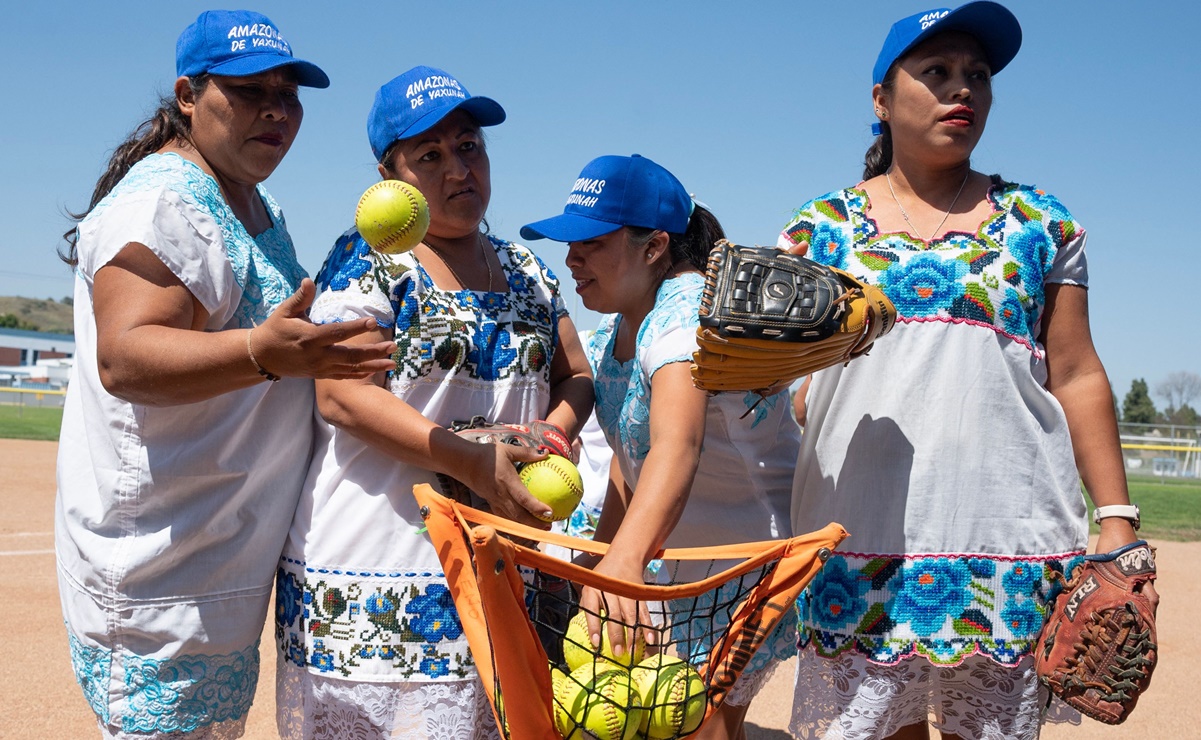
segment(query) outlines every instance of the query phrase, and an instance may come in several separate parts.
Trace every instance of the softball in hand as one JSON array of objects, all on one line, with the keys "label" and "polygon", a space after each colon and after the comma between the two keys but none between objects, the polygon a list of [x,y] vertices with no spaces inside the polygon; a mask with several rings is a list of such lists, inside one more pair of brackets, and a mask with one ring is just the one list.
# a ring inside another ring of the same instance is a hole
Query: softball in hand
[{"label": "softball in hand", "polygon": [[356,208],[355,223],[358,232],[372,249],[385,254],[397,254],[409,251],[422,241],[431,222],[428,205],[422,193],[413,186],[398,180],[385,180],[371,186],[363,193]]},{"label": "softball in hand", "polygon": [[569,459],[556,455],[550,455],[543,460],[525,464],[520,468],[519,475],[522,482],[534,497],[549,507],[552,513],[545,521],[557,521],[569,518],[582,499],[583,493],[583,481],[577,468]]}]

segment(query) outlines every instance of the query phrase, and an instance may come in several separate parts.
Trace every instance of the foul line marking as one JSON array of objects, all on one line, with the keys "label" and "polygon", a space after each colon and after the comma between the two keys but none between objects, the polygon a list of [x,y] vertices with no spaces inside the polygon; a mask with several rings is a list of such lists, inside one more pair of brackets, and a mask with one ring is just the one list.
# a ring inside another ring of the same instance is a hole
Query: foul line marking
[{"label": "foul line marking", "polygon": [[46,550],[18,551],[8,551],[0,552],[0,556],[23,556],[38,555],[53,554],[55,551],[51,548]]}]

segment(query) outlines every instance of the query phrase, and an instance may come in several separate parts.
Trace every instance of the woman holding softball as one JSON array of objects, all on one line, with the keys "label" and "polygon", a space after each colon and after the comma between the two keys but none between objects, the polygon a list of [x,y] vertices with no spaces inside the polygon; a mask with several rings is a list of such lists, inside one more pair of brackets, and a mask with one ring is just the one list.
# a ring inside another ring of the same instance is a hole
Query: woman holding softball
[{"label": "woman holding softball", "polygon": [[411,492],[415,483],[437,485],[438,474],[453,477],[487,501],[494,511],[537,527],[546,508],[524,489],[513,464],[544,457],[530,448],[468,442],[446,428],[479,415],[496,422],[548,421],[564,430],[562,439],[571,440],[589,414],[593,401],[591,373],[553,275],[527,248],[489,235],[484,219],[491,192],[489,158],[481,128],[502,123],[506,113],[493,99],[470,95],[458,80],[442,70],[417,66],[379,88],[368,122],[368,136],[382,178],[402,180],[423,192],[431,215],[425,239],[409,252],[391,255],[372,250],[354,229],[339,237],[317,278],[319,293],[310,315],[319,324],[370,319],[377,327],[365,342],[395,341],[398,347],[389,370],[367,379],[323,382],[316,388],[319,419],[314,458],[280,566],[277,583],[277,632],[280,642],[278,698],[280,732],[286,738],[468,738],[496,736],[497,730],[435,552]]},{"label": "woman holding softball", "polygon": [[271,20],[250,11],[205,12],[178,37],[174,94],[116,150],[95,189],[89,210],[67,236],[71,251],[64,258],[75,268],[75,333],[78,351],[64,411],[59,453],[56,542],[61,597],[75,673],[104,736],[127,738],[232,738],[241,736],[258,677],[258,644],[279,556],[310,459],[314,377],[362,377],[390,366],[391,340],[360,338],[353,347],[341,343],[373,329],[368,320],[318,327],[304,317],[315,291],[298,262],[279,207],[261,186],[292,145],[302,119],[299,86],[325,88],[329,80],[318,67],[297,59]]}]

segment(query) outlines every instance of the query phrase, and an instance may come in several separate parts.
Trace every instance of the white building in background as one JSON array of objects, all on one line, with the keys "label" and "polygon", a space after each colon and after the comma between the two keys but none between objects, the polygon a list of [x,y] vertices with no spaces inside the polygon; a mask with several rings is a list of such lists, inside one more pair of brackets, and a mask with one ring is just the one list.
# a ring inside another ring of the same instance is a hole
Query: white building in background
[{"label": "white building in background", "polygon": [[44,384],[50,387],[62,387],[66,385],[73,360],[75,341],[72,335],[47,333],[5,328],[0,328],[0,386],[20,386],[34,384]]}]

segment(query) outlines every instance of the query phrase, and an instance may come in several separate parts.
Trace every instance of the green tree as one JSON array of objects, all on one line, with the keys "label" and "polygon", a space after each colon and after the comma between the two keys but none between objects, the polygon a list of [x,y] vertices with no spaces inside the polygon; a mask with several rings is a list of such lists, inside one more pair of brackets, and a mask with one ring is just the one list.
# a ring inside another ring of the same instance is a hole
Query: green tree
[{"label": "green tree", "polygon": [[1146,381],[1142,378],[1133,380],[1131,388],[1124,400],[1122,410],[1122,421],[1128,423],[1152,424],[1156,421],[1157,410],[1150,396]]},{"label": "green tree", "polygon": [[39,327],[26,321],[11,313],[0,314],[0,328],[10,328],[29,331],[38,331]]}]

